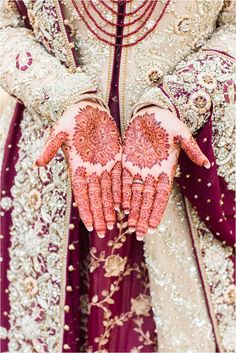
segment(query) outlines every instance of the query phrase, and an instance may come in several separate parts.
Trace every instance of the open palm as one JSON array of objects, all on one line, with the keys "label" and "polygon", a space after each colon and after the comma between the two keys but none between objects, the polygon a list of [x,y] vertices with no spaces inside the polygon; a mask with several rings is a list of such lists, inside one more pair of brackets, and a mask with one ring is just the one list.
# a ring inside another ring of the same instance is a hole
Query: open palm
[{"label": "open palm", "polygon": [[180,151],[182,147],[191,160],[200,166],[210,167],[209,161],[201,151],[192,136],[186,125],[176,118],[174,114],[167,110],[153,106],[143,109],[134,115],[125,133],[123,148],[123,156],[122,160],[123,172],[123,208],[126,214],[129,214],[128,223],[129,229],[134,232],[135,230],[138,239],[142,239],[149,229],[150,231],[155,230],[160,222],[169,198]]},{"label": "open palm", "polygon": [[122,147],[118,129],[114,120],[106,109],[96,103],[83,101],[70,106],[54,126],[42,152],[36,162],[37,166],[44,166],[54,157],[60,147],[62,147],[67,159],[72,182],[73,193],[79,210],[80,216],[85,225],[90,232],[95,228],[100,238],[105,235],[106,228],[112,229],[116,221],[115,214],[115,209],[119,209],[121,205],[121,161]]}]

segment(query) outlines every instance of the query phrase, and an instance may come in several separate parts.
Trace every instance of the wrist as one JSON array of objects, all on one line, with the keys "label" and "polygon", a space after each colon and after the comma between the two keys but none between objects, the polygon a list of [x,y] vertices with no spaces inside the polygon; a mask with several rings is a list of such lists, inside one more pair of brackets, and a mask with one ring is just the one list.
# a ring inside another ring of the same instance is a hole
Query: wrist
[{"label": "wrist", "polygon": [[59,117],[60,116],[67,114],[73,107],[78,105],[81,102],[87,102],[95,104],[99,104],[100,106],[104,108],[110,113],[109,107],[108,106],[104,100],[92,93],[83,93],[83,94],[76,96],[73,97],[74,99],[67,102],[63,107],[63,109],[61,109]]}]

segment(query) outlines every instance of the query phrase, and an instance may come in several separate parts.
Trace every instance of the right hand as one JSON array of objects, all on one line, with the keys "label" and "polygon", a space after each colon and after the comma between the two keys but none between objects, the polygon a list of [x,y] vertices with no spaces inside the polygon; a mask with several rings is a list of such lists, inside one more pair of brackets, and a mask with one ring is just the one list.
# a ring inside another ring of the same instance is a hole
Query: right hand
[{"label": "right hand", "polygon": [[98,103],[82,101],[78,103],[71,105],[53,127],[49,137],[45,144],[43,149],[36,162],[37,167],[44,166],[49,163],[56,154],[58,150],[62,147],[68,162],[72,183],[72,187],[76,203],[82,220],[89,231],[96,230],[99,237],[105,237],[106,228],[111,230],[116,222],[115,211],[120,209],[121,203],[121,177],[122,169],[121,165],[122,147],[119,132],[115,122],[108,111]]}]

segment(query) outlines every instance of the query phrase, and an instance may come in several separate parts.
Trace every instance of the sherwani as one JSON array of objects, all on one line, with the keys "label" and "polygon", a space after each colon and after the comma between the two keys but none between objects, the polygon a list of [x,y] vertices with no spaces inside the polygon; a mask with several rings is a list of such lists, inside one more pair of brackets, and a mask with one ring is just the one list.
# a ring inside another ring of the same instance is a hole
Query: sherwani
[{"label": "sherwani", "polygon": [[[2,168],[1,229],[2,273],[2,309],[1,331],[3,351],[17,352],[140,351],[180,352],[221,351],[233,352],[235,344],[234,310],[236,291],[233,281],[233,191],[235,184],[233,158],[234,152],[233,137],[235,106],[235,84],[234,80],[236,48],[235,17],[235,2],[219,0],[171,0],[157,26],[139,43],[118,49],[99,40],[78,17],[70,1],[47,0],[1,1],[1,86],[16,99],[14,111],[6,110],[6,115],[13,114],[7,135]],[[95,97],[110,110],[123,135],[130,118],[140,107],[152,104],[170,110],[188,126],[211,163],[210,172],[194,165],[181,153],[175,184],[163,220],[154,234],[146,236],[144,246],[128,233],[126,220],[122,212],[118,215],[116,231],[108,231],[103,241],[94,233],[88,234],[79,219],[72,195],[66,162],[61,150],[48,166],[38,169],[34,165],[52,125],[69,105],[77,102],[86,97]],[[158,3],[150,19],[140,31],[147,31],[168,1],[163,0]],[[128,13],[141,2],[135,0],[125,4]],[[105,28],[111,33],[116,31],[107,24]],[[125,26],[123,36],[129,32],[129,26]],[[124,20],[127,24],[131,19],[127,15]],[[122,44],[129,44],[127,35]],[[120,4],[113,2],[114,10]]]}]

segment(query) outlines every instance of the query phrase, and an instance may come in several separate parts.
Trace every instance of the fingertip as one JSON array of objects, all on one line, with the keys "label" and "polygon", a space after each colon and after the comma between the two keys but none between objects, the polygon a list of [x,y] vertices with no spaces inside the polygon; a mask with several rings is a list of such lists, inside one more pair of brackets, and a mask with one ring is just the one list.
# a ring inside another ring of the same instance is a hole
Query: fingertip
[{"label": "fingertip", "polygon": [[44,166],[44,162],[42,158],[38,158],[35,162],[33,168],[37,168],[43,166]]},{"label": "fingertip", "polygon": [[144,239],[144,237],[139,235],[136,235],[136,239],[139,241],[143,241]]},{"label": "fingertip", "polygon": [[154,234],[155,230],[154,228],[148,228],[148,233],[150,234]]},{"label": "fingertip", "polygon": [[121,208],[120,209],[120,205],[116,204],[114,207],[114,208],[116,212],[120,212]]},{"label": "fingertip", "polygon": [[86,226],[87,230],[90,232],[92,232],[94,230],[93,226]]},{"label": "fingertip", "polygon": [[114,228],[114,224],[112,223],[108,223],[107,226],[108,231],[109,230],[113,230]]},{"label": "fingertip", "polygon": [[129,209],[124,209],[124,211],[125,215],[129,215],[130,211],[129,213]]},{"label": "fingertip", "polygon": [[135,232],[135,228],[133,227],[129,227],[128,230],[130,234]]},{"label": "fingertip", "polygon": [[105,233],[99,233],[101,232],[97,233],[99,238],[102,239],[105,237]]},{"label": "fingertip", "polygon": [[207,169],[210,169],[211,168],[211,164],[208,159],[204,162],[203,166]]}]

